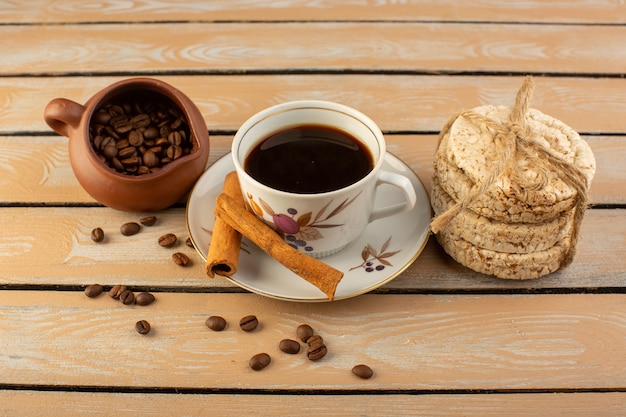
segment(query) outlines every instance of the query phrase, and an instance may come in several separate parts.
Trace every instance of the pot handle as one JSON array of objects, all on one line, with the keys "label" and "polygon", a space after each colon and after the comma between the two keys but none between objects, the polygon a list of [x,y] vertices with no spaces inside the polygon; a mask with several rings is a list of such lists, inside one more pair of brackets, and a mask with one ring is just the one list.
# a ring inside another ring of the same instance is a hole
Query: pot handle
[{"label": "pot handle", "polygon": [[56,98],[49,102],[44,111],[44,120],[54,131],[69,138],[72,131],[78,128],[82,115],[85,111],[85,107],[73,101],[62,98]]}]

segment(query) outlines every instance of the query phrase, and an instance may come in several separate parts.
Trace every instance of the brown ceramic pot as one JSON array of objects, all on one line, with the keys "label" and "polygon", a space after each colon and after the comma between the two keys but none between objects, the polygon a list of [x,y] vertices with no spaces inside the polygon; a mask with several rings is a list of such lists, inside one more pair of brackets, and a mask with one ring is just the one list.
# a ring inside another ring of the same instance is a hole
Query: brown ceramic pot
[{"label": "brown ceramic pot", "polygon": [[[64,98],[53,99],[45,108],[44,117],[47,124],[56,132],[69,138],[69,157],[74,174],[83,188],[96,200],[106,206],[120,210],[137,212],[159,210],[170,206],[186,196],[206,167],[210,147],[207,127],[198,109],[192,101],[180,91],[162,81],[149,78],[132,78],[115,83],[98,92],[83,105]],[[192,151],[187,155],[166,164],[157,172],[134,176],[124,175],[107,166],[99,159],[90,142],[89,131],[92,115],[104,104],[119,95],[130,94],[141,99],[141,92],[157,93],[168,98],[178,106],[188,121],[192,144]]]}]

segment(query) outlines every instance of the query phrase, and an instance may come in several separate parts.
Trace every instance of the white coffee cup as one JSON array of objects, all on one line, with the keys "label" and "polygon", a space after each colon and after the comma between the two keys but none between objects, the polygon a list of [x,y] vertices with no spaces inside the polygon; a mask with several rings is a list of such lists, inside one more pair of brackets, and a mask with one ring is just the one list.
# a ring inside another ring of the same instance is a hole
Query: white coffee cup
[{"label": "white coffee cup", "polygon": [[[287,243],[316,258],[331,255],[346,247],[362,233],[370,222],[407,211],[414,207],[417,197],[410,180],[402,175],[381,170],[387,149],[384,138],[378,126],[369,117],[354,109],[337,103],[313,100],[302,100],[283,103],[260,111],[245,122],[236,133],[232,145],[232,156],[244,198],[249,209],[284,236]],[[250,153],[258,144],[274,134],[294,127],[308,125],[323,126],[344,132],[356,139],[371,152],[374,167],[366,175],[356,182],[336,190],[310,194],[281,191],[263,184],[246,172],[245,162]],[[396,187],[403,192],[405,202],[373,210],[377,188],[386,184]]]}]

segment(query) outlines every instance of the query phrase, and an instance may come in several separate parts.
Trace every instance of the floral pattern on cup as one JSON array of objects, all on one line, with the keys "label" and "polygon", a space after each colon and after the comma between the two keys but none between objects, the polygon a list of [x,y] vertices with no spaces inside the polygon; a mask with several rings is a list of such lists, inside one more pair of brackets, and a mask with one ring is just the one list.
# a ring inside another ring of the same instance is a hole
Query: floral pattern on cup
[{"label": "floral pattern on cup", "polygon": [[263,220],[282,235],[287,243],[294,248],[306,252],[310,252],[315,251],[313,241],[324,238],[322,230],[341,226],[344,223],[326,223],[349,206],[361,195],[360,191],[356,196],[346,199],[331,209],[334,200],[331,200],[315,214],[311,211],[300,213],[298,209],[294,208],[288,208],[285,213],[278,213],[268,204],[264,200],[259,198],[258,204],[254,199],[253,195],[247,194],[249,208],[261,218],[265,213],[273,218],[271,222],[266,219]]},{"label": "floral pattern on cup", "polygon": [[348,271],[351,271],[359,268],[363,268],[367,272],[382,271],[387,266],[393,266],[391,262],[387,259],[402,251],[400,250],[392,251],[388,251],[388,248],[391,242],[391,235],[378,251],[368,243],[362,250],[361,255],[363,262],[359,265],[353,267]]}]

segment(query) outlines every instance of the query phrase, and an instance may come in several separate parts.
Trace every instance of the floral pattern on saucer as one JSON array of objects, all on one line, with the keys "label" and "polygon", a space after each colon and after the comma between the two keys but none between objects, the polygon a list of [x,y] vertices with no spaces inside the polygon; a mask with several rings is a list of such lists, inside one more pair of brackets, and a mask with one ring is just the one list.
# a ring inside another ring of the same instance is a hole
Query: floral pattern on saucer
[{"label": "floral pattern on saucer", "polygon": [[359,268],[363,268],[367,272],[381,271],[384,270],[385,266],[394,266],[388,259],[401,252],[401,250],[391,251],[387,251],[388,248],[391,242],[391,235],[384,243],[378,251],[369,243],[362,249],[361,256],[363,262],[359,265],[353,267],[348,271],[352,271]]}]

